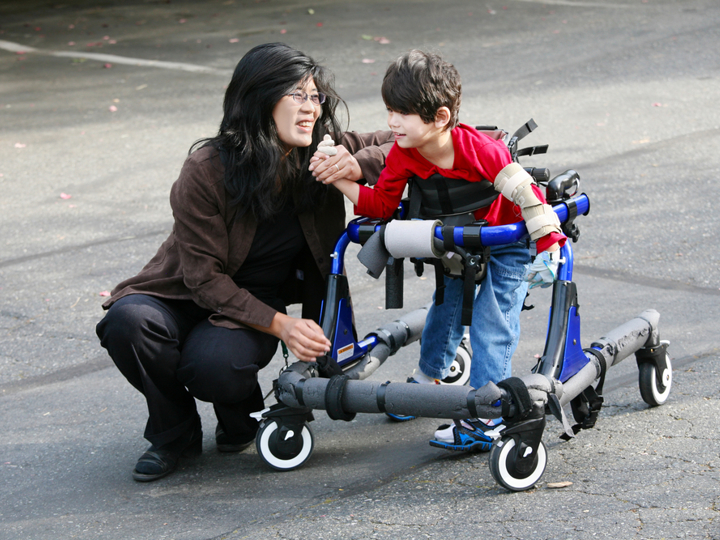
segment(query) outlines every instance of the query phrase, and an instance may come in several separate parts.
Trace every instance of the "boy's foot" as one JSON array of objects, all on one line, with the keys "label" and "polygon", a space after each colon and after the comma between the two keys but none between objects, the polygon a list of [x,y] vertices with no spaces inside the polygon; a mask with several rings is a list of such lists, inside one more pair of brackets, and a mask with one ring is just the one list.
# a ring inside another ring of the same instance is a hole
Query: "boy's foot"
[{"label": "boy's foot", "polygon": [[488,425],[487,421],[480,419],[470,419],[466,420],[454,420],[452,424],[445,424],[440,426],[434,435],[434,439],[428,443],[432,446],[455,451],[478,452],[484,452],[490,450],[494,441],[500,436],[500,432],[505,426],[501,424],[496,424]]},{"label": "boy's foot", "polygon": [[[428,383],[435,384],[439,384],[439,381],[436,379],[432,379],[426,376],[421,372],[418,373],[416,381],[415,376],[417,372],[413,372],[413,376],[407,378],[406,382],[409,383],[423,384]],[[399,415],[391,413],[385,412],[386,416],[392,420],[398,422],[404,422],[413,420],[417,417],[413,415]]]}]

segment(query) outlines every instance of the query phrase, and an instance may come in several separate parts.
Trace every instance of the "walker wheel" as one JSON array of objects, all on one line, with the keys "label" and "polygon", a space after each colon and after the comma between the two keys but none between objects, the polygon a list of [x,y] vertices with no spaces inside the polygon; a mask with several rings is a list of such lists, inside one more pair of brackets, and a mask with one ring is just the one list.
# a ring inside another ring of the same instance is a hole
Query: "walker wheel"
[{"label": "walker wheel", "polygon": [[304,423],[300,433],[296,433],[291,429],[285,426],[281,426],[276,419],[267,419],[261,424],[256,437],[256,447],[259,454],[265,463],[272,468],[279,471],[289,471],[300,467],[307,461],[312,453],[314,445],[312,432],[308,423]]},{"label": "walker wheel", "polygon": [[[537,450],[536,455],[523,464],[523,471],[519,470],[516,443],[515,439],[509,436],[502,438],[492,447],[489,458],[489,465],[491,474],[498,484],[511,491],[523,491],[532,488],[542,476],[547,464],[547,452],[544,444],[541,440]],[[525,447],[525,452],[532,451],[529,447]]]},{"label": "walker wheel", "polygon": [[450,372],[448,376],[440,381],[441,384],[462,386],[468,383],[470,376],[470,370],[472,359],[471,355],[466,344],[466,340],[464,337],[456,351],[456,355],[450,367]]},{"label": "walker wheel", "polygon": [[662,382],[658,384],[658,379],[656,375],[657,369],[655,365],[649,362],[644,362],[639,365],[639,387],[642,399],[652,407],[658,406],[664,404],[670,393],[672,385],[672,367],[669,355],[666,355],[667,370],[665,369],[660,378]]}]

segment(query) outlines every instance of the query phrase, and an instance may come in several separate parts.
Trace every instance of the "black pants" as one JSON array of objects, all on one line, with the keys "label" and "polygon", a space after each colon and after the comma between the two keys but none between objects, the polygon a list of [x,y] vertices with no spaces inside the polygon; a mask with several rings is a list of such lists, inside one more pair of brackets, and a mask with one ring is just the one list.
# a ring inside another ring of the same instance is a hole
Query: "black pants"
[{"label": "black pants", "polygon": [[258,371],[269,363],[277,348],[278,338],[250,329],[228,329],[214,326],[207,320],[211,312],[202,309],[191,301],[161,299],[145,295],[136,294],[127,296],[114,303],[95,329],[99,338],[118,368],[133,386],[146,397],[149,414],[144,436],[154,445],[161,446],[173,441],[190,430],[198,419],[195,398],[212,403],[219,422],[227,434],[240,443],[253,440],[259,424],[248,415],[263,408],[263,397],[257,378]]}]

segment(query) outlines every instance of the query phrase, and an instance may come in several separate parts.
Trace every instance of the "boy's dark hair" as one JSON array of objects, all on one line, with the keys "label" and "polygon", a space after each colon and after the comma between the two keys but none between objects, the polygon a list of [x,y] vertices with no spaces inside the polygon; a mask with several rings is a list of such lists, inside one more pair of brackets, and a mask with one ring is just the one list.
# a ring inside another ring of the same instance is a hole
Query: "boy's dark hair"
[{"label": "boy's dark hair", "polygon": [[461,99],[461,82],[459,74],[453,65],[445,61],[438,55],[417,50],[411,50],[400,57],[388,67],[382,85],[382,96],[386,105],[390,110],[405,114],[418,114],[426,124],[434,121],[439,108],[445,106],[450,110],[451,116],[447,129],[451,129],[457,126]]}]

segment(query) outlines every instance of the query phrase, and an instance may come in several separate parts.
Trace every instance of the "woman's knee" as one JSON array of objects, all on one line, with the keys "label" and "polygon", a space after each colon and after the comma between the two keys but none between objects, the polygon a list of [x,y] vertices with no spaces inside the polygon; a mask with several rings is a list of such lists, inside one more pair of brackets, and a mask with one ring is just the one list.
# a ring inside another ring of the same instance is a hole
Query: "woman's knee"
[{"label": "woman's knee", "polygon": [[140,295],[130,295],[119,300],[111,306],[105,316],[96,326],[96,332],[101,341],[101,345],[109,351],[112,357],[114,349],[131,347],[136,349],[145,348],[157,349],[169,344],[178,344],[172,322],[162,308],[161,301]]},{"label": "woman's knee", "polygon": [[257,386],[257,375],[260,369],[269,363],[277,347],[278,339],[271,336],[252,331],[211,328],[206,332],[193,332],[184,345],[178,375],[179,379],[198,400],[216,403],[235,403],[249,397]]}]

